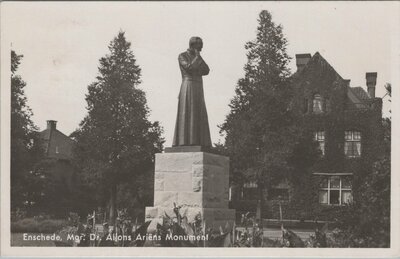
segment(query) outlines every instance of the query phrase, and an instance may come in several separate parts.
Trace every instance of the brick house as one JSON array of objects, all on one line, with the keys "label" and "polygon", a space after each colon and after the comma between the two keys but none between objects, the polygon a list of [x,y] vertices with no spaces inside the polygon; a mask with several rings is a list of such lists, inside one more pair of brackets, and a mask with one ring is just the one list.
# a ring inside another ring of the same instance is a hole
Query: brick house
[{"label": "brick house", "polygon": [[[292,75],[291,80],[294,93],[293,108],[298,114],[304,127],[318,145],[320,152],[320,157],[310,170],[307,184],[308,190],[304,191],[304,202],[299,202],[299,193],[294,194],[293,190],[297,183],[284,182],[268,191],[268,218],[279,218],[279,208],[276,203],[282,204],[284,218],[298,219],[300,218],[311,219],[317,218],[329,220],[335,217],[332,212],[357,198],[357,188],[362,182],[363,177],[369,170],[379,154],[383,138],[382,123],[382,99],[375,96],[375,90],[377,79],[377,73],[366,73],[366,87],[357,86],[353,87],[348,79],[343,79],[327,61],[317,52],[312,56],[308,54],[296,54],[297,71]],[[247,209],[254,210],[257,188],[257,183],[247,183],[232,195],[232,204],[248,204]]]},{"label": "brick house", "polygon": [[70,160],[72,157],[72,150],[74,145],[74,141],[56,128],[57,121],[52,120],[48,120],[46,129],[40,132],[41,137],[44,142],[45,146],[46,157],[61,160]]},{"label": "brick house", "polygon": [[52,177],[52,181],[54,185],[55,195],[61,197],[57,204],[52,206],[60,207],[54,210],[60,212],[71,209],[73,205],[68,203],[69,197],[71,197],[75,194],[77,186],[76,171],[71,162],[73,149],[75,142],[70,138],[56,128],[57,122],[53,120],[47,120],[47,128],[39,133],[44,145],[45,157],[42,164],[44,164],[48,175]]}]

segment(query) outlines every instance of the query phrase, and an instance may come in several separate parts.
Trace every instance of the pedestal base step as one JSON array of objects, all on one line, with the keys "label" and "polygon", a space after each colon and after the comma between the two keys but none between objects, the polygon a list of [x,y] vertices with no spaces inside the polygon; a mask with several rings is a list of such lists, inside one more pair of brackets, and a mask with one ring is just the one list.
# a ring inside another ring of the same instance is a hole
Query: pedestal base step
[{"label": "pedestal base step", "polygon": [[175,146],[173,147],[167,147],[164,149],[165,153],[171,153],[188,152],[209,152],[210,150],[210,148],[209,147],[195,146]]}]

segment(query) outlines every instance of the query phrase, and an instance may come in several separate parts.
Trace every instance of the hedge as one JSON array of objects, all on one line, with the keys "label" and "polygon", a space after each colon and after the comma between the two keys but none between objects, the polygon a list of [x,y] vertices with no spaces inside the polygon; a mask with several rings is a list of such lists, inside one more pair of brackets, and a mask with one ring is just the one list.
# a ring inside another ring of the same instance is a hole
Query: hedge
[{"label": "hedge", "polygon": [[67,221],[59,219],[48,219],[40,220],[33,218],[27,218],[13,222],[11,222],[11,232],[14,233],[54,233],[66,226],[67,226]]}]

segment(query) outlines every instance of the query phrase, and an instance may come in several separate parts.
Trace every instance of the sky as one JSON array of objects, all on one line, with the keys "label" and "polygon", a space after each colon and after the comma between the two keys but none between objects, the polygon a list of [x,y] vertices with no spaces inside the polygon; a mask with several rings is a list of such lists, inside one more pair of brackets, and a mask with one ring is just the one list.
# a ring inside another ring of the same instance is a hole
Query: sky
[{"label": "sky", "polygon": [[[366,89],[365,72],[378,72],[376,96],[381,98],[385,93],[384,84],[390,82],[394,87],[397,79],[395,65],[399,59],[400,2],[272,2],[36,2],[6,2],[1,4],[2,48],[10,47],[24,56],[18,72],[27,84],[25,91],[29,105],[33,111],[33,120],[41,130],[45,129],[47,120],[56,120],[58,129],[68,135],[74,131],[87,113],[85,97],[88,85],[95,80],[99,59],[108,53],[108,44],[121,30],[125,31],[126,39],[132,43],[131,47],[142,70],[142,83],[140,87],[146,92],[150,115],[149,120],[159,120],[164,129],[165,146],[171,146],[176,116],[181,76],[177,60],[178,54],[186,50],[190,36],[200,36],[204,42],[202,56],[211,68],[210,74],[203,78],[212,142],[223,141],[217,126],[223,123],[238,79],[244,76],[243,67],[246,62],[245,42],[255,39],[258,13],[264,9],[270,11],[274,22],[283,26],[283,32],[289,43],[287,50],[290,56],[301,53],[314,53],[318,51],[336,70],[344,79],[351,79],[351,86],[361,86]],[[383,112],[388,117],[389,104],[385,96]],[[294,57],[290,65],[293,73],[296,69]]]}]

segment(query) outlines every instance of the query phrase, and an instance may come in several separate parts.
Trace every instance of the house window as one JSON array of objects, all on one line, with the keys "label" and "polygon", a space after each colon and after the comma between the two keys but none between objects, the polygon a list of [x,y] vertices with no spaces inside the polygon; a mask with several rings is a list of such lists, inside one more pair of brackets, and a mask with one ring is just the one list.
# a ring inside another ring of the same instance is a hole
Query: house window
[{"label": "house window", "polygon": [[232,184],[229,189],[229,201],[236,200],[240,200],[242,197],[242,188],[239,188],[241,187],[235,184]]},{"label": "house window", "polygon": [[323,111],[323,100],[321,95],[317,94],[315,94],[313,98],[313,113],[322,113]]},{"label": "house window", "polygon": [[55,152],[58,154],[59,153],[59,149],[57,145],[56,148]]},{"label": "house window", "polygon": [[316,132],[315,132],[314,136],[314,140],[318,142],[319,148],[320,152],[321,150],[322,155],[325,155],[325,131],[318,131]]},{"label": "house window", "polygon": [[258,200],[258,186],[256,182],[255,181],[252,181],[244,183],[242,191],[242,199],[247,200]]},{"label": "house window", "polygon": [[344,152],[346,157],[354,158],[355,157],[360,157],[361,155],[361,133],[358,131],[345,131],[345,139]]},{"label": "house window", "polygon": [[341,205],[349,203],[352,201],[351,186],[351,176],[330,176],[322,179],[320,183],[319,194],[319,204],[336,205]]}]

